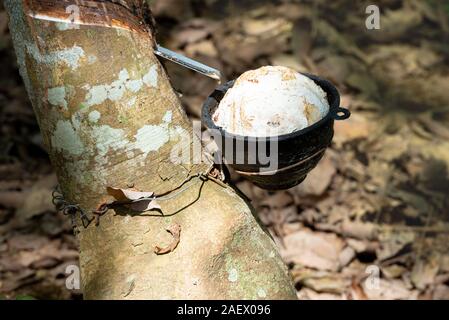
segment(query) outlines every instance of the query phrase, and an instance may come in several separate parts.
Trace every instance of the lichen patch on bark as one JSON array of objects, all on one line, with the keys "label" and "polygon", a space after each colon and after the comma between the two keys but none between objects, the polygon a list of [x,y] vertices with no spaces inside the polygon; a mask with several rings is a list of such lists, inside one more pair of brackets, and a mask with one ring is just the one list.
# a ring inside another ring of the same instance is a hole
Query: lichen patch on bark
[{"label": "lichen patch on bark", "polygon": [[58,64],[62,63],[67,65],[74,70],[78,68],[80,64],[80,60],[85,54],[84,50],[80,46],[74,45],[73,47],[44,54],[40,51],[35,43],[27,43],[26,45],[27,51],[35,60],[37,63],[44,64]]},{"label": "lichen patch on bark", "polygon": [[70,155],[75,156],[79,156],[85,152],[85,146],[77,132],[75,130],[70,121],[59,120],[56,125],[56,128],[53,135],[51,140],[53,148],[62,152],[66,152]]},{"label": "lichen patch on bark", "polygon": [[48,102],[53,105],[56,106],[60,106],[67,110],[66,90],[67,89],[63,86],[59,87],[56,87],[48,89]]},{"label": "lichen patch on bark", "polygon": [[91,111],[88,116],[90,122],[93,123],[97,123],[101,117],[101,113],[99,111],[95,110],[93,111]]}]

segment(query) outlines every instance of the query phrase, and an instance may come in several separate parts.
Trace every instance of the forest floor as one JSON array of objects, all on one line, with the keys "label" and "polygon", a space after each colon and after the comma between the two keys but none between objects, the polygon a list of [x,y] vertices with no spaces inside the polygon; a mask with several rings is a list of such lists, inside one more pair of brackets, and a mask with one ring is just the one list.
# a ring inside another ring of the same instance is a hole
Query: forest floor
[{"label": "forest floor", "polygon": [[[366,30],[365,1],[277,1],[276,6],[268,1],[193,1],[155,0],[153,6],[159,27],[159,41],[165,46],[222,70],[229,80],[246,71],[267,64],[288,66],[330,79],[342,93],[342,106],[348,107],[353,114],[349,120],[335,123],[335,135],[332,146],[318,166],[301,185],[285,191],[269,192],[259,189],[235,174],[231,178],[250,199],[276,241],[294,279],[300,299],[449,299],[449,6],[447,1],[395,0],[378,1],[381,12],[381,30]],[[82,298],[81,291],[70,291],[65,288],[66,267],[78,263],[77,243],[68,218],[55,211],[50,197],[57,181],[47,157],[32,109],[18,73],[4,10],[0,5],[0,297],[13,298],[28,297],[58,299]],[[199,119],[201,104],[217,85],[214,81],[169,63],[164,63],[191,119]]]}]

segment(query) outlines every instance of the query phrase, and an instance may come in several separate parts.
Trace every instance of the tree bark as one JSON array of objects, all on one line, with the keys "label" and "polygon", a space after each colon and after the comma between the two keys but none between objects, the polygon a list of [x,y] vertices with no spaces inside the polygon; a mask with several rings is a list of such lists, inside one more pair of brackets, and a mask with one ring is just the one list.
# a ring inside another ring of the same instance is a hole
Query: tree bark
[{"label": "tree bark", "polygon": [[[21,73],[36,115],[45,144],[56,172],[64,197],[68,202],[78,204],[87,212],[94,210],[108,197],[106,187],[133,188],[162,194],[177,187],[188,177],[202,172],[210,165],[206,162],[195,164],[176,164],[171,161],[171,151],[186,137],[191,137],[189,143],[193,145],[199,143],[162,67],[153,53],[153,36],[137,28],[126,27],[132,24],[124,19],[114,19],[109,25],[79,25],[79,29],[71,29],[69,24],[35,19],[26,14],[30,7],[51,2],[36,0],[4,0],[10,19],[10,28]],[[273,241],[257,222],[252,209],[232,188],[225,188],[210,180],[197,183],[174,199],[159,203],[165,216],[144,214],[134,215],[124,208],[109,211],[101,217],[99,225],[91,224],[85,229],[80,226],[80,261],[84,298],[92,299],[295,299],[296,295],[290,277]],[[154,254],[154,246],[166,246],[173,239],[166,229],[174,224],[181,226],[180,242],[174,251],[164,255]],[[120,12],[127,9],[121,5],[106,1],[109,8]],[[64,1],[67,6],[81,1]],[[183,208],[179,213],[169,215]]]}]

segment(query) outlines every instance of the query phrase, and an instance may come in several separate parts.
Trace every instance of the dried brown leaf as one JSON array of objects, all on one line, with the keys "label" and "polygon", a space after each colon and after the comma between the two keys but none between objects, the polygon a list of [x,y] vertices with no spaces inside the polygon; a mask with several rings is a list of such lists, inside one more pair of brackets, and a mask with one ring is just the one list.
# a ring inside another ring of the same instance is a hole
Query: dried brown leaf
[{"label": "dried brown leaf", "polygon": [[316,168],[310,172],[304,182],[299,185],[295,188],[295,191],[302,195],[310,195],[319,196],[323,194],[328,188],[336,172],[336,169],[333,161],[328,153],[326,153],[318,164]]},{"label": "dried brown leaf", "polygon": [[109,195],[113,196],[117,201],[121,201],[125,202],[129,200],[133,201],[135,200],[139,200],[139,199],[152,197],[155,194],[152,192],[143,192],[133,189],[123,189],[119,188],[107,187],[107,191]]},{"label": "dried brown leaf", "polygon": [[131,204],[128,206],[132,209],[131,210],[139,212],[144,212],[154,210],[161,210],[161,208],[159,204],[158,204],[156,200],[143,200]]},{"label": "dried brown leaf", "polygon": [[423,260],[418,260],[415,264],[412,271],[410,278],[416,288],[421,289],[425,289],[429,285],[433,284],[438,273],[439,269],[439,262],[437,256],[431,256],[427,261]]},{"label": "dried brown leaf", "polygon": [[362,286],[367,297],[372,300],[415,300],[418,296],[418,292],[415,290],[411,291],[403,281],[399,280],[389,280],[379,279],[378,285],[373,285],[368,281],[363,282]]},{"label": "dried brown leaf", "polygon": [[[152,192],[143,192],[133,189],[124,189],[108,187],[107,190],[108,194],[112,196],[120,203],[127,203],[132,211],[143,212],[150,211],[156,209],[162,209],[157,202],[153,197],[154,193]],[[130,201],[133,203],[129,203]]]},{"label": "dried brown leaf", "polygon": [[343,241],[334,234],[331,234],[319,232],[313,232],[307,229],[304,229],[286,236],[284,239],[285,249],[281,250],[282,255],[286,261],[321,270],[330,270],[337,271],[340,265],[339,256],[344,245]]},{"label": "dried brown leaf", "polygon": [[158,246],[155,246],[154,251],[157,255],[161,255],[169,253],[175,250],[178,245],[180,241],[181,226],[178,224],[174,224],[165,230],[168,232],[173,236],[173,240],[172,241],[168,246],[163,248]]}]

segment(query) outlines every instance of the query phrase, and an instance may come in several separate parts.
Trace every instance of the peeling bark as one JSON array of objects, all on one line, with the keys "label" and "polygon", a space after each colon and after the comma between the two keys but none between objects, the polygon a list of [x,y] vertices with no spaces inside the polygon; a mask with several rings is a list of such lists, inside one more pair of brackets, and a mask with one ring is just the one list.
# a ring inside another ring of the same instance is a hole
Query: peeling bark
[{"label": "peeling bark", "polygon": [[[10,17],[10,27],[21,73],[36,115],[44,141],[66,200],[78,204],[86,211],[93,210],[107,198],[107,187],[127,188],[131,184],[137,189],[162,194],[176,187],[189,176],[202,172],[208,167],[209,163],[176,165],[170,159],[171,150],[185,137],[193,137],[192,128],[161,66],[153,53],[153,41],[150,34],[111,25],[80,25],[78,29],[70,29],[62,22],[53,22],[35,19],[24,14],[24,5],[32,1],[5,0],[5,5]],[[112,210],[102,217],[99,227],[92,224],[80,232],[80,261],[85,299],[294,299],[296,295],[291,280],[272,240],[261,228],[254,217],[251,207],[230,188],[224,188],[210,180],[196,185],[175,199],[161,203],[162,212],[170,213],[187,206],[184,210],[172,216],[134,215],[124,208]],[[173,223],[182,227],[182,235],[176,250],[164,255],[156,255],[153,247],[169,245],[174,238],[166,231]],[[122,6],[113,4],[117,10],[127,10]],[[33,0],[34,3],[50,2]]]}]

